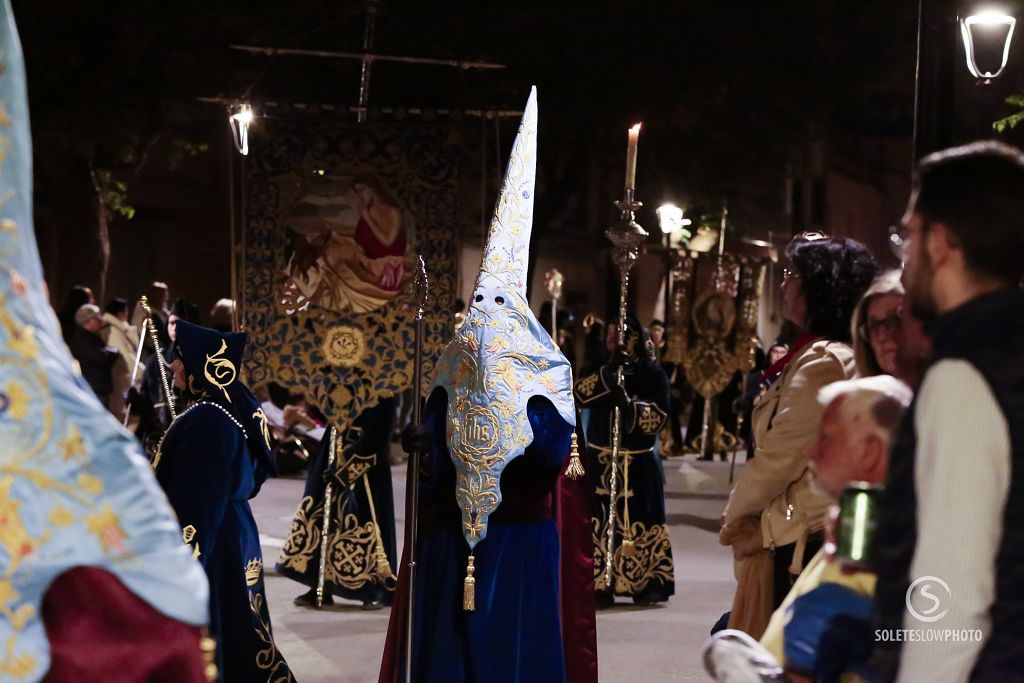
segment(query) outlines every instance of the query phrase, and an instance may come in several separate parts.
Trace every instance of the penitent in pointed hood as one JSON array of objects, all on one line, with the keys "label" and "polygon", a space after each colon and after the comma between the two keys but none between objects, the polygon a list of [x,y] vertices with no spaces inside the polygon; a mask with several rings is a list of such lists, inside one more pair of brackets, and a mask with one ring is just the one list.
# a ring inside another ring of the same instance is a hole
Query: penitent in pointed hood
[{"label": "penitent in pointed hood", "polygon": [[537,109],[536,92],[533,88],[521,122],[483,252],[483,260],[466,321],[442,353],[432,389],[443,388],[447,394],[448,446],[457,472],[456,495],[462,514],[463,534],[471,549],[486,536],[489,515],[501,504],[500,477],[505,465],[521,455],[534,438],[527,414],[527,401],[537,395],[549,399],[567,424],[575,425],[571,370],[567,360],[531,312],[526,299],[526,277],[532,221],[536,164]]}]

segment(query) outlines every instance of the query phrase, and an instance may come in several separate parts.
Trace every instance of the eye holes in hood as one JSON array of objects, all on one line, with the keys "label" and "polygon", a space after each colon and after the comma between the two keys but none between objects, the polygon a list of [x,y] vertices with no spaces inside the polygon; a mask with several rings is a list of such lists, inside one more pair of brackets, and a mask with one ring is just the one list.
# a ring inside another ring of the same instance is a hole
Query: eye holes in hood
[{"label": "eye holes in hood", "polygon": [[[494,302],[500,306],[505,304],[506,301],[505,297],[500,294],[494,297]],[[484,299],[484,295],[481,293],[476,293],[473,299],[474,303],[481,303]]]}]

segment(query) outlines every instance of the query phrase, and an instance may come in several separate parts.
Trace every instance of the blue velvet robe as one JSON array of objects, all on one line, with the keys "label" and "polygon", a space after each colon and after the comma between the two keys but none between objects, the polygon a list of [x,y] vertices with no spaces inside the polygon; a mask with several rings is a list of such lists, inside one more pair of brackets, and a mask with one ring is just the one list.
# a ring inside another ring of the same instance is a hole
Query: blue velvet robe
[{"label": "blue velvet robe", "polygon": [[185,540],[193,546],[210,582],[210,633],[217,641],[218,668],[225,683],[294,681],[287,664],[274,644],[263,579],[263,563],[257,528],[248,501],[255,496],[266,476],[250,452],[242,431],[219,406],[202,403],[181,414],[168,431],[160,449],[157,477],[181,523]]},{"label": "blue velvet robe", "polygon": [[[427,404],[424,422],[434,432],[433,447],[421,467],[419,554],[416,573],[413,657],[415,681],[437,683],[547,683],[567,680],[559,610],[559,540],[555,521],[551,515],[551,495],[569,447],[573,428],[562,419],[549,401],[535,396],[528,404],[528,418],[535,434],[533,444],[507,466],[501,477],[502,503],[490,517],[487,535],[475,548],[475,611],[463,610],[463,586],[469,548],[462,534],[460,512],[454,493],[456,475],[445,439],[446,396],[438,389]],[[382,679],[392,670],[402,674],[399,666],[389,667],[387,656],[399,656],[391,634]],[[392,634],[403,617],[396,606],[392,614]]]}]

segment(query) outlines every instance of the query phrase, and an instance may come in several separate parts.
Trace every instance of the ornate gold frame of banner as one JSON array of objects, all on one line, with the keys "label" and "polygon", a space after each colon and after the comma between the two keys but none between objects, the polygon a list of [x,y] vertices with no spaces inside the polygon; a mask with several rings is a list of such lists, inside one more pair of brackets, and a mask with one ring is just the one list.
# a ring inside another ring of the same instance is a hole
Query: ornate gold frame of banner
[{"label": "ornate gold frame of banner", "polygon": [[[675,254],[672,270],[672,293],[668,321],[666,361],[681,365],[689,382],[707,402],[726,389],[736,372],[748,373],[754,368],[759,304],[763,288],[764,265],[747,257],[725,254],[719,264],[717,256],[692,258],[682,254]],[[729,444],[735,444],[735,436],[717,428],[712,435],[715,450],[728,450]]]},{"label": "ornate gold frame of banner", "polygon": [[[435,361],[451,333],[450,312],[455,295],[457,271],[456,252],[459,150],[456,131],[450,127],[350,125],[315,119],[266,119],[260,143],[248,158],[246,172],[245,249],[242,276],[244,326],[250,337],[245,366],[250,385],[272,381],[305,395],[338,429],[344,429],[365,409],[408,388],[412,382],[415,333],[408,280],[412,258],[420,253],[426,261],[431,287],[424,327],[422,387],[430,381]],[[387,199],[379,204],[397,220],[407,246],[404,253],[377,258],[359,242],[362,227],[351,230],[359,215],[360,185],[377,183]],[[364,281],[369,277],[381,277],[380,283]]]}]

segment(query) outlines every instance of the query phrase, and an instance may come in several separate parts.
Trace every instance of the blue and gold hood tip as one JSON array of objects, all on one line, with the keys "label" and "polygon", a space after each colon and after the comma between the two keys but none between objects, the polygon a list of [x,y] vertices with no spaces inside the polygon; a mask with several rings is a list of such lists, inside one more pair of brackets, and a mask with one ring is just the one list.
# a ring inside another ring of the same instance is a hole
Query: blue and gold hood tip
[{"label": "blue and gold hood tip", "polygon": [[537,395],[549,399],[567,424],[576,425],[570,364],[531,312],[526,297],[526,280],[533,212],[537,141],[537,105],[535,87],[531,93],[515,140],[501,193],[496,205],[483,254],[483,260],[465,322],[442,353],[432,389],[443,388],[447,395],[447,441],[457,475],[456,496],[461,510],[463,534],[471,549],[486,537],[489,516],[501,503],[500,479],[503,469],[532,443],[534,435],[526,413],[529,399]]}]

